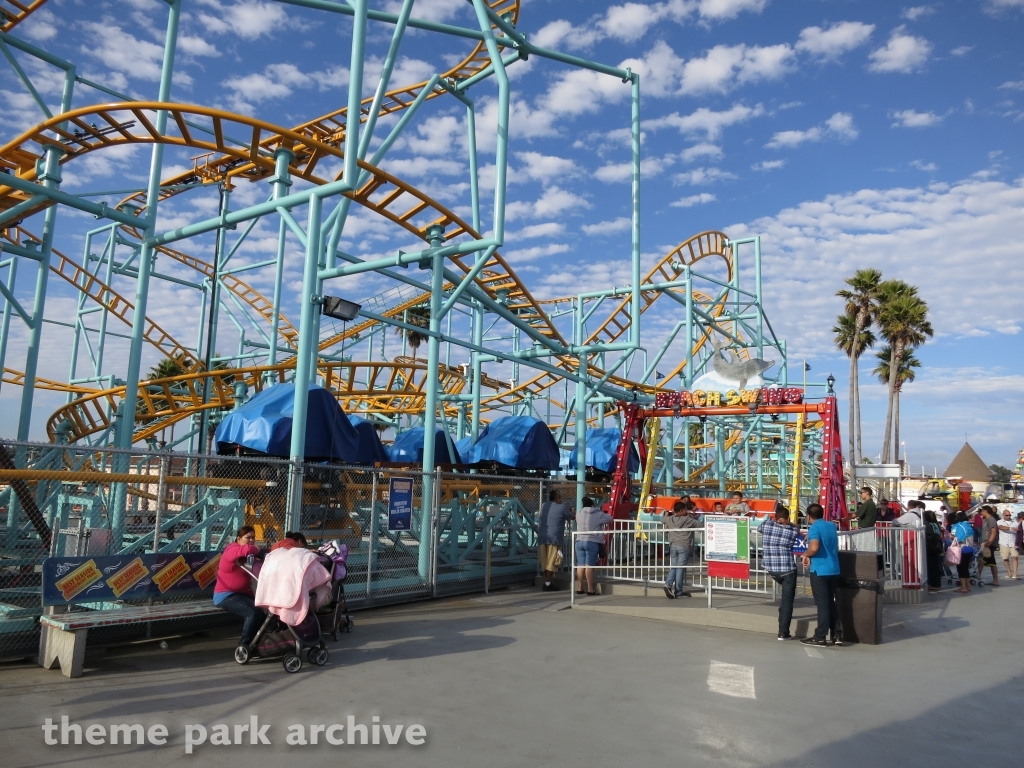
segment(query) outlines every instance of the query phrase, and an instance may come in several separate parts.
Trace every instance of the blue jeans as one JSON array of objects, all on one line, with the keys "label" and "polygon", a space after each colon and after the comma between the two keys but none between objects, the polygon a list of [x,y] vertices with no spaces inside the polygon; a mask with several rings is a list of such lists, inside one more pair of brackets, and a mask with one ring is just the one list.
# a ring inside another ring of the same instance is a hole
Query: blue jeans
[{"label": "blue jeans", "polygon": [[839,579],[839,575],[819,576],[811,571],[810,576],[810,583],[814,600],[817,610],[817,626],[813,636],[815,640],[825,640],[829,632],[834,640],[839,634],[839,623],[836,599],[836,591]]},{"label": "blue jeans", "polygon": [[770,574],[775,582],[782,586],[782,591],[779,612],[779,634],[785,637],[790,636],[790,632],[798,573],[794,570],[786,574]]},{"label": "blue jeans", "polygon": [[589,541],[576,540],[576,563],[577,567],[596,566],[598,557],[599,547],[598,543]]},{"label": "blue jeans", "polygon": [[690,549],[681,545],[671,544],[669,553],[670,557],[670,568],[666,582],[666,586],[670,588],[677,597],[685,591],[686,575],[685,566],[687,565],[690,553]]},{"label": "blue jeans", "polygon": [[223,599],[219,606],[244,619],[240,645],[246,645],[250,644],[258,631],[260,626],[266,617],[266,612],[256,607],[252,596],[239,593],[233,593]]}]

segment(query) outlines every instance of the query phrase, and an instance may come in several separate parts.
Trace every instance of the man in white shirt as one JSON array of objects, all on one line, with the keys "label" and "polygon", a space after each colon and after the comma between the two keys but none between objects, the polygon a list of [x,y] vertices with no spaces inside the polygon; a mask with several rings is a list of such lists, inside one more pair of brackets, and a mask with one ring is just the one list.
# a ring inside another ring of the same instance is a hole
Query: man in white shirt
[{"label": "man in white shirt", "polygon": [[1019,579],[1018,571],[1019,557],[1016,547],[1016,536],[1019,523],[1013,520],[1011,508],[1007,507],[1001,511],[1001,518],[998,524],[998,539],[1000,554],[1005,566],[1008,578],[1013,579]]}]

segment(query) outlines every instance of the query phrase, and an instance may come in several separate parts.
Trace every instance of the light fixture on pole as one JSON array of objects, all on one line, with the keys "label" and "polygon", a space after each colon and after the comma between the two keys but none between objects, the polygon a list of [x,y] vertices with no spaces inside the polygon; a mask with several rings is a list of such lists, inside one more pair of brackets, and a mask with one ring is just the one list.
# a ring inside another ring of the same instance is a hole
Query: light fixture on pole
[{"label": "light fixture on pole", "polygon": [[828,388],[827,394],[830,396],[834,396],[834,385],[836,380],[834,376],[830,373],[826,380]]},{"label": "light fixture on pole", "polygon": [[347,322],[356,319],[361,308],[360,304],[343,299],[339,297],[327,296],[322,296],[321,307],[322,314],[332,318],[343,321],[343,330],[342,347],[340,353],[341,360],[344,362],[345,340],[345,336],[347,329]]}]

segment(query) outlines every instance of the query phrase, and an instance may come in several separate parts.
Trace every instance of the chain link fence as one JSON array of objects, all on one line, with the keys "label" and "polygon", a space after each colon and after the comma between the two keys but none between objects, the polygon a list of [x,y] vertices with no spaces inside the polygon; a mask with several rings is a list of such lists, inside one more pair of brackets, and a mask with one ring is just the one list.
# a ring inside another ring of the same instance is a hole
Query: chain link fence
[{"label": "chain link fence", "polygon": [[[45,612],[112,610],[132,604],[171,604],[209,598],[209,593],[162,591],[134,600],[130,590],[116,599],[87,602],[88,592],[75,597],[76,605],[42,608],[43,562],[50,557],[71,561],[101,557],[113,570],[142,556],[151,571],[165,562],[161,555],[222,551],[241,525],[254,526],[259,546],[271,546],[293,527],[304,534],[312,548],[332,539],[349,547],[345,594],[350,609],[489,590],[533,581],[537,572],[537,517],[551,490],[560,490],[565,501],[575,505],[576,482],[558,479],[438,471],[428,475],[410,469],[356,467],[306,462],[297,475],[289,461],[267,457],[202,455],[156,451],[124,451],[83,446],[7,442],[0,444],[0,657],[34,655],[39,645],[39,617]],[[141,635],[154,637],[192,631],[236,621],[227,613],[140,626],[129,624],[90,630],[90,643],[111,642]],[[395,480],[411,486],[411,514],[406,525],[394,525],[391,495]],[[289,476],[302,478],[301,500],[289,525],[287,505]],[[608,487],[588,483],[585,492],[601,504],[607,497]],[[138,587],[151,584],[147,575]]]}]

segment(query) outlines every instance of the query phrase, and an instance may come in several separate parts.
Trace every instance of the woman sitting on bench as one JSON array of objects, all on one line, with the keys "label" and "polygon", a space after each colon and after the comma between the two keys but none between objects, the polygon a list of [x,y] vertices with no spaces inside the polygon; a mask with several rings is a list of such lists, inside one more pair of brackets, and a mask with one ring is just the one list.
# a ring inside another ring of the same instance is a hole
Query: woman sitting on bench
[{"label": "woman sitting on bench", "polygon": [[250,575],[240,567],[239,560],[244,561],[247,557],[259,555],[260,551],[255,545],[255,531],[252,526],[244,525],[237,530],[236,541],[227,546],[220,559],[213,598],[213,604],[235,614],[244,620],[240,645],[247,645],[251,642],[266,616],[265,612],[255,606]]}]

